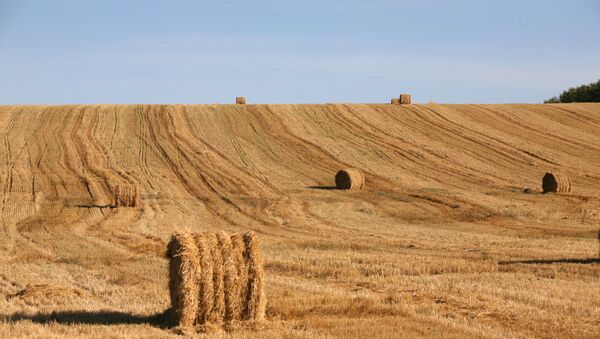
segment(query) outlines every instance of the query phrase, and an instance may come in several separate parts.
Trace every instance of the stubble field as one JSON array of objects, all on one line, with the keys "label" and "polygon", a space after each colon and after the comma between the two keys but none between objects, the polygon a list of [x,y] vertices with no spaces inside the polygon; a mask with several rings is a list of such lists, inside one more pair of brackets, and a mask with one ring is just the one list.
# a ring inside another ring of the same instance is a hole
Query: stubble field
[{"label": "stubble field", "polygon": [[[0,106],[0,265],[0,336],[91,336],[160,337],[177,335],[165,322],[164,312],[169,306],[166,248],[170,235],[178,230],[239,232],[252,229],[261,239],[265,263],[268,323],[259,329],[241,329],[213,334],[249,337],[279,336],[402,337],[600,337],[600,104],[518,105],[437,105],[329,104],[325,105],[126,105]],[[564,194],[524,194],[523,187],[538,188],[545,171],[569,173],[574,191]],[[367,179],[363,190],[342,191],[331,189],[337,169],[359,167]],[[137,186],[141,197],[141,208],[112,208],[114,186]]]}]

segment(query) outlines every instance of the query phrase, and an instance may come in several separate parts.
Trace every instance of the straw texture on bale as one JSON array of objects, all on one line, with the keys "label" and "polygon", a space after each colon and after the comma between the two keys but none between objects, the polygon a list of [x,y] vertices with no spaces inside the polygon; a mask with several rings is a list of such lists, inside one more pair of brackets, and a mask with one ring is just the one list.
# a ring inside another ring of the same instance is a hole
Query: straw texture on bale
[{"label": "straw texture on bale", "polygon": [[118,207],[135,207],[140,205],[140,198],[138,190],[136,186],[128,185],[116,185],[114,189],[115,199],[115,205]]},{"label": "straw texture on bale", "polygon": [[200,270],[201,270],[197,276],[197,283],[199,287],[199,309],[196,311],[197,315],[197,323],[204,323],[209,321],[213,307],[214,297],[213,266],[211,244],[210,242],[204,234],[194,234],[195,240],[198,250],[200,266]]},{"label": "straw texture on bale", "polygon": [[571,191],[571,183],[570,179],[566,174],[553,172],[549,172],[544,175],[542,182],[542,187],[543,193],[556,192],[562,192],[566,193]]},{"label": "straw texture on bale", "polygon": [[189,232],[181,232],[173,235],[168,245],[169,269],[169,288],[171,300],[171,313],[174,323],[181,327],[189,327],[194,325],[198,312],[199,298],[199,286],[197,282],[200,271],[199,253],[193,235]]},{"label": "straw texture on bale", "polygon": [[235,291],[232,291],[236,300],[235,305],[232,305],[232,319],[242,319],[242,311],[243,305],[247,299],[246,297],[247,293],[246,287],[248,283],[248,266],[245,257],[245,246],[243,236],[242,234],[235,234],[231,236],[232,246],[232,255],[237,271],[237,282]]},{"label": "straw texture on bale", "polygon": [[356,169],[343,169],[338,171],[335,177],[336,187],[338,189],[359,189],[364,187],[365,181],[364,176],[360,170]]},{"label": "straw texture on bale", "polygon": [[[244,320],[253,321],[264,321],[266,305],[264,272],[259,239],[254,233],[236,234],[230,235],[222,231],[217,233],[195,233],[175,234],[169,246],[168,254],[171,259],[170,270],[170,283],[172,306],[176,321],[181,327],[195,325],[212,325]],[[186,248],[192,246],[195,250],[194,270],[188,270],[176,269],[181,266],[181,255],[177,256],[182,236],[185,240]],[[187,293],[194,294],[195,303],[187,303],[186,312],[179,311]],[[195,289],[183,290],[184,285],[181,281],[191,282]]]},{"label": "straw texture on bale", "polygon": [[245,320],[253,320],[257,321],[265,319],[264,318],[266,307],[266,299],[264,289],[264,273],[262,265],[262,259],[260,251],[260,244],[259,240],[255,234],[251,232],[244,234],[245,253],[246,261],[248,265],[248,277],[246,298],[244,317]]},{"label": "straw texture on bale", "polygon": [[396,98],[392,98],[391,100],[391,104],[394,105],[399,105],[400,103],[400,99]]},{"label": "straw texture on bale", "polygon": [[411,104],[411,95],[409,94],[401,94],[399,98],[400,104]]},{"label": "straw texture on bale", "polygon": [[245,97],[236,97],[236,104],[238,104],[242,105],[246,104],[246,100]]},{"label": "straw texture on bale", "polygon": [[217,323],[222,321],[224,317],[224,311],[225,307],[224,302],[224,291],[223,286],[224,282],[223,267],[222,252],[216,234],[212,233],[205,233],[208,242],[211,250],[212,266],[213,277],[212,281],[213,287],[213,296],[212,309],[210,312],[208,319],[209,322]]}]

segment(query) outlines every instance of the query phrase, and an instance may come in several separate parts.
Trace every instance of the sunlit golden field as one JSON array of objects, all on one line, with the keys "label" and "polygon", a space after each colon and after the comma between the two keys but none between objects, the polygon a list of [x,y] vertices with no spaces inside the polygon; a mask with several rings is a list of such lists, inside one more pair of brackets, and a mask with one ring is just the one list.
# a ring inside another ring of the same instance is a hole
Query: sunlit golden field
[{"label": "sunlit golden field", "polygon": [[[253,229],[261,239],[266,275],[267,321],[264,325],[207,334],[241,337],[564,337],[600,338],[600,104],[512,105],[441,105],[329,104],[325,105],[126,105],[0,106],[0,176],[2,180],[0,250],[0,336],[87,337],[158,337],[177,336],[163,313],[170,307],[165,250],[171,234],[178,230],[239,232]],[[569,174],[573,192],[556,194],[524,193],[526,187],[538,190],[545,172],[558,171]],[[367,181],[365,189],[345,191],[332,189],[338,168],[361,168]],[[114,185],[137,186],[142,208],[112,208]]]}]

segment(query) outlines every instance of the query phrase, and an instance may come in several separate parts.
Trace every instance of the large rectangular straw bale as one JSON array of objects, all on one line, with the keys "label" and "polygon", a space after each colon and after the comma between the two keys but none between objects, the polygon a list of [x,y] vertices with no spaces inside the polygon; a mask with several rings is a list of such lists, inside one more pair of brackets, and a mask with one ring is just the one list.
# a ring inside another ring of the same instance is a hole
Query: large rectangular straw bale
[{"label": "large rectangular straw bale", "polygon": [[230,235],[222,231],[217,233],[176,233],[169,244],[168,254],[170,259],[170,286],[172,309],[176,323],[183,327],[197,325],[217,325],[226,322],[245,320],[254,321],[264,321],[266,306],[264,271],[259,239],[253,232]]}]

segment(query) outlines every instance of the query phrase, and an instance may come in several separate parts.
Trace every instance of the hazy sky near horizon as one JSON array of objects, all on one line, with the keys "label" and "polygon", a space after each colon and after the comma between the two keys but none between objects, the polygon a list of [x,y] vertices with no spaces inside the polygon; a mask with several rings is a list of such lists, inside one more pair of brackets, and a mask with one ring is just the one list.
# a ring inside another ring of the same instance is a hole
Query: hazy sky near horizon
[{"label": "hazy sky near horizon", "polygon": [[600,0],[467,1],[463,0],[420,1],[334,0],[193,1],[95,0],[0,0],[0,104],[139,103],[232,103],[235,96],[243,95],[252,103],[385,102],[403,92],[412,93],[415,102],[468,103],[540,102],[568,88],[600,79]]}]

